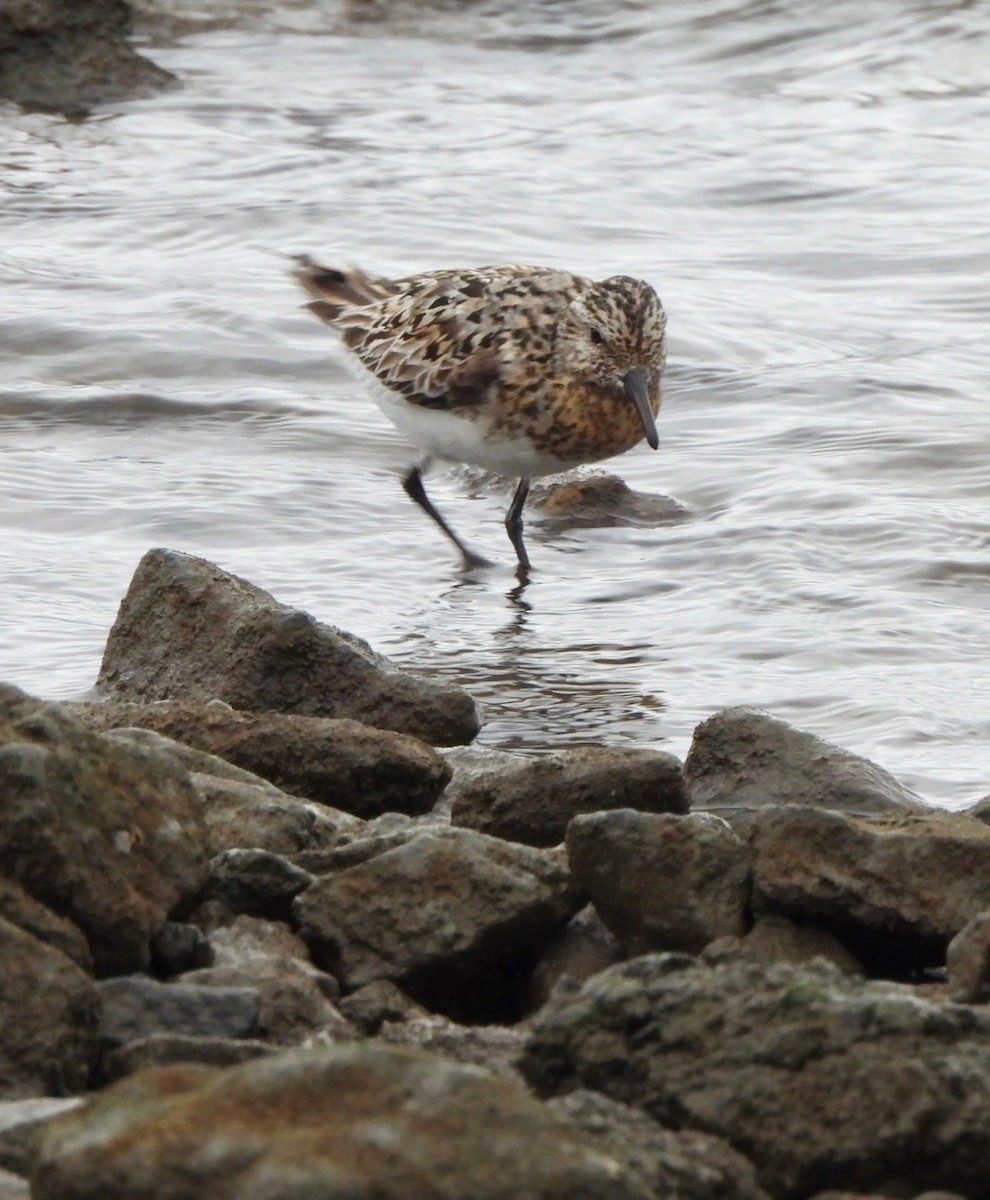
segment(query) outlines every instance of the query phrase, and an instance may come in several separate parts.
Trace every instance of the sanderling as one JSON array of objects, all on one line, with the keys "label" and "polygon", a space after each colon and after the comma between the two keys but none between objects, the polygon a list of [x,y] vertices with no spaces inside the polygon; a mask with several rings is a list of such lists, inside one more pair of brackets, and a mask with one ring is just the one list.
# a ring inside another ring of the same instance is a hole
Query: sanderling
[{"label": "sanderling", "polygon": [[518,481],[504,522],[523,574],[530,566],[523,538],[522,512],[531,478],[555,474],[628,451],[643,439],[655,450],[659,442],[654,418],[660,406],[660,378],[665,360],[665,313],[654,288],[639,279],[620,275],[598,282],[553,268],[513,265],[427,272],[396,280],[368,274],[356,268],[328,268],[300,256],[296,278],[314,298],[307,307],[341,334],[344,344],[369,373],[374,399],[402,434],[425,455],[403,478],[404,489],[456,545],[468,567],[490,564],[466,547],[427,497],[421,476],[433,458],[469,464]]}]

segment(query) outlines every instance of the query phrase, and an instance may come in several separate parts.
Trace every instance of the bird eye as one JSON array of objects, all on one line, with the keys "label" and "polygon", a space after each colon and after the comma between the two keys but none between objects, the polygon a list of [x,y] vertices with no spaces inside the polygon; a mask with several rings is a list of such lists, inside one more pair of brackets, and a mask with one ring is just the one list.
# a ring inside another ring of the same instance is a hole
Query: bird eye
[{"label": "bird eye", "polygon": [[600,345],[604,344],[605,339],[603,334],[598,328],[592,327],[590,331],[590,337],[593,344]]}]

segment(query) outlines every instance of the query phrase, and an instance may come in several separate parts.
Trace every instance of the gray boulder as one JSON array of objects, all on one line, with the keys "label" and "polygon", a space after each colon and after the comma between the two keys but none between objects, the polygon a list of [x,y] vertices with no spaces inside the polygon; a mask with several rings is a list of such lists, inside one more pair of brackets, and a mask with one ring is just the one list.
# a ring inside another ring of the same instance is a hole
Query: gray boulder
[{"label": "gray boulder", "polygon": [[677,816],[620,809],[577,817],[568,825],[566,845],[573,878],[588,892],[601,919],[618,940],[627,956],[658,949],[697,951],[719,936],[739,936],[745,931],[750,889],[749,850],[724,821],[706,814]]},{"label": "gray boulder", "polygon": [[104,1048],[112,1048],[158,1033],[180,1034],[189,1036],[233,1038],[254,1036],[257,1031],[260,1002],[258,991],[252,987],[217,987],[182,982],[160,983],[144,976],[134,975],[103,981],[98,985],[102,1007],[99,1034]]},{"label": "gray boulder", "polygon": [[562,750],[547,756],[509,759],[492,770],[474,772],[463,781],[452,800],[451,822],[508,840],[539,846],[554,846],[562,840],[569,821],[578,814],[628,807],[647,812],[686,813],[687,800],[680,762],[671,754],[650,750],[593,746]]},{"label": "gray boulder", "polygon": [[780,1200],[806,1197],[827,1181],[836,1187],[911,1195],[925,1187],[957,1189],[966,1195],[983,1195],[990,1172],[990,1013],[983,1009],[925,1001],[905,985],[859,981],[820,961],[807,966],[761,965],[742,954],[701,961],[684,955],[660,954],[635,959],[600,973],[577,990],[560,990],[536,1018],[520,1065],[524,1074],[543,1095],[562,1094],[582,1085],[643,1109],[662,1124],[722,1137],[754,1163],[760,1185]]},{"label": "gray boulder", "polygon": [[109,635],[96,688],[109,700],[143,702],[173,699],[208,701],[218,699],[243,712],[271,711],[332,718],[352,718],[376,727],[410,734],[436,746],[470,742],[481,727],[475,702],[462,690],[398,670],[359,638],[318,622],[307,614],[278,603],[270,594],[202,559],[158,548],[142,557]]},{"label": "gray boulder", "polygon": [[920,797],[872,762],[757,710],[739,707],[722,710],[697,726],[684,768],[692,810],[716,811],[735,823],[747,820],[752,811],[773,805],[793,804],[859,813],[914,812],[931,810]]}]

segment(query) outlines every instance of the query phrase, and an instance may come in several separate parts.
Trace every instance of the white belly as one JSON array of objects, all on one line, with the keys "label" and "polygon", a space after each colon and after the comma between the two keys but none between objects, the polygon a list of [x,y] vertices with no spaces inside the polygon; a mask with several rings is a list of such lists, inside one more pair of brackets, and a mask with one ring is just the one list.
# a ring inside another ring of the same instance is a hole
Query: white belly
[{"label": "white belly", "polygon": [[372,396],[383,412],[409,441],[428,456],[471,465],[508,478],[530,478],[559,473],[569,469],[569,465],[552,456],[543,455],[526,438],[498,439],[486,437],[487,426],[482,422],[441,410],[431,409],[409,403],[373,378],[370,384]]}]

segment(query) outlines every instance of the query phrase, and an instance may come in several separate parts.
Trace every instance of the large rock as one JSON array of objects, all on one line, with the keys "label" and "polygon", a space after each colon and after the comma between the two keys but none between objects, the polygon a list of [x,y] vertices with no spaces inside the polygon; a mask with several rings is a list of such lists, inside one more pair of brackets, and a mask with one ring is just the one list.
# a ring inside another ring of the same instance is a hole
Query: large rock
[{"label": "large rock", "polygon": [[775,914],[831,931],[872,973],[907,977],[922,968],[942,965],[947,943],[973,917],[990,906],[990,828],[964,815],[936,811],[925,815],[859,817],[795,806],[768,809],[755,816],[750,833],[754,878],[753,904],[756,912]]},{"label": "large rock", "polygon": [[269,782],[215,756],[145,729],[111,729],[105,736],[110,741],[173,755],[190,773],[190,779],[202,803],[210,855],[214,856],[228,850],[242,848],[262,849],[279,854],[328,851],[341,841],[363,829],[365,822],[351,814],[287,794]]},{"label": "large rock", "polygon": [[155,1197],[171,1200],[428,1200],[520,1200],[660,1200],[612,1157],[587,1148],[580,1131],[551,1116],[519,1084],[424,1053],[370,1044],[295,1051],[221,1071],[189,1066],[146,1071],[107,1089],[86,1106],[46,1127],[31,1178],[33,1200],[134,1200]]},{"label": "large rock", "polygon": [[243,713],[217,702],[163,701],[151,704],[112,702],[69,705],[72,713],[91,728],[103,731],[117,727],[133,726],[151,729],[236,765],[272,783],[284,791],[367,818],[388,811],[422,814],[433,807],[451,776],[451,768],[433,748],[408,735],[371,727],[357,721],[272,712]]},{"label": "large rock", "polygon": [[697,726],[684,768],[692,810],[716,811],[728,819],[745,821],[749,813],[771,805],[794,804],[859,813],[930,811],[924,801],[883,769],[865,759],[759,711],[741,707],[722,710]]},{"label": "large rock", "polygon": [[709,962],[671,953],[642,957],[604,971],[576,990],[560,990],[534,1021],[532,1036],[520,1063],[524,1073],[542,1094],[559,1094],[582,1085],[641,1108],[663,1124],[710,1133],[724,1139],[754,1162],[761,1186],[781,1200],[807,1196],[823,1185],[866,1191],[875,1185],[891,1195],[912,1195],[926,1187],[956,1189],[968,1196],[984,1195],[990,1174],[990,1013],[983,1009],[924,1001],[905,985],[858,981],[826,964],[762,966],[742,955]]},{"label": "large rock", "polygon": [[122,0],[5,0],[0,9],[0,96],[32,108],[51,109],[77,114],[97,104],[150,93],[176,80],[174,76],[136,53],[125,40],[130,26],[130,7]]},{"label": "large rock", "polygon": [[627,956],[662,949],[696,952],[721,935],[739,936],[745,931],[750,889],[749,851],[723,820],[706,814],[678,816],[620,809],[576,817],[568,827],[566,843],[569,863],[575,880],[588,892],[601,919],[619,941]]},{"label": "large rock", "polygon": [[350,717],[377,727],[407,733],[437,746],[469,742],[477,733],[481,722],[474,701],[463,691],[398,670],[357,637],[318,622],[305,613],[278,603],[266,592],[204,560],[158,548],[147,553],[139,564],[110,633],[96,687],[109,699],[142,702],[171,699],[222,700],[235,709],[251,712],[268,710],[331,718]]},{"label": "large rock", "polygon": [[185,982],[161,983],[145,977],[135,975],[103,981],[99,986],[102,1004],[100,1038],[106,1048],[112,1048],[159,1033],[204,1037],[236,1038],[253,1036],[257,1031],[261,997],[255,987],[211,986]]},{"label": "large rock", "polygon": [[579,814],[619,808],[631,808],[649,812],[686,813],[687,800],[680,762],[671,754],[650,750],[591,746],[558,751],[550,756],[508,759],[499,767],[470,774],[459,787],[452,803],[452,823],[505,839],[537,846],[554,846],[562,840],[569,820]]},{"label": "large rock", "polygon": [[521,990],[544,942],[576,911],[575,895],[564,867],[540,851],[463,829],[435,828],[416,833],[404,843],[317,882],[295,900],[295,915],[317,963],[334,973],[348,991],[378,979],[392,979],[429,1007],[457,1016],[477,1005],[489,1013],[504,1002],[497,979],[506,971]]},{"label": "large rock", "polygon": [[100,1006],[94,982],[65,954],[0,917],[0,1097],[9,1098],[67,1094],[87,1087],[97,1053],[96,1037]]},{"label": "large rock", "polygon": [[207,876],[206,835],[202,807],[185,769],[171,756],[117,743],[87,730],[58,707],[28,697],[17,689],[0,685],[0,857],[6,873],[38,901],[75,924],[86,935],[98,974],[112,974],[147,968],[150,941],[175,907],[197,895]]},{"label": "large rock", "polygon": [[661,1200],[771,1200],[757,1182],[753,1165],[724,1140],[693,1130],[665,1129],[639,1109],[622,1104],[594,1091],[579,1089],[565,1096],[549,1100],[547,1108],[582,1129],[588,1148],[610,1155],[637,1172],[645,1186],[654,1191]]}]

